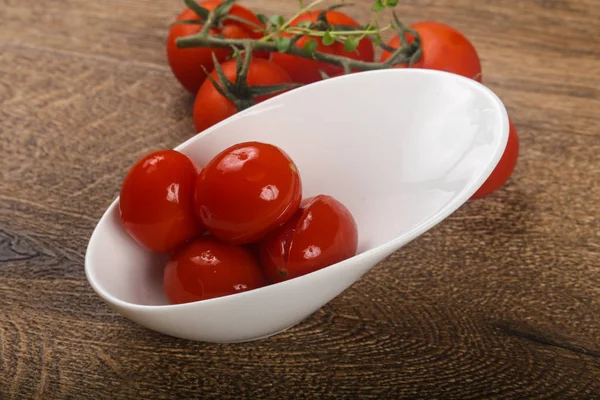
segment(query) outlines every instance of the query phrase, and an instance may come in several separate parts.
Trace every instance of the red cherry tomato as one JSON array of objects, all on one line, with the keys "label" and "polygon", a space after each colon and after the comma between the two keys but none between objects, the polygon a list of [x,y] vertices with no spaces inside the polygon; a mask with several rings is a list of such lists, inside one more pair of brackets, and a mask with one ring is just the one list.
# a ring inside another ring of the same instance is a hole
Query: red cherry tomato
[{"label": "red cherry tomato", "polygon": [[[231,53],[231,49],[217,48],[178,48],[175,39],[196,34],[202,29],[203,25],[181,24],[173,24],[170,30],[167,42],[167,57],[172,72],[185,89],[196,94],[206,76],[202,68],[203,65],[210,73],[214,67],[212,57],[213,52],[219,61],[223,61]],[[253,25],[264,26],[253,12],[242,6],[234,4],[228,14],[241,18],[253,24],[247,24],[234,20],[226,19],[222,21],[222,29],[211,29],[209,34],[214,35],[218,34],[230,39],[260,38],[263,34]],[[177,21],[186,20],[199,20],[201,19],[192,9],[186,9],[177,17]],[[205,1],[198,4],[211,12],[223,1]]]},{"label": "red cherry tomato", "polygon": [[484,197],[496,191],[506,183],[512,174],[516,166],[519,152],[519,142],[517,132],[511,120],[509,121],[510,125],[509,135],[507,144],[503,154],[499,162],[491,174],[484,183],[471,198],[479,198]]},{"label": "red cherry tomato", "polygon": [[[295,82],[307,84],[322,80],[319,70],[322,70],[330,76],[341,73],[343,69],[337,66],[305,58],[282,53],[273,53],[271,60],[283,68]],[[355,60],[360,60],[370,62],[374,61],[374,50],[372,42],[367,38],[363,38],[359,43],[357,49],[351,52],[346,52],[343,43],[336,42],[330,46],[325,46],[320,39],[314,39],[317,43],[317,51],[324,53],[348,57]],[[326,12],[327,19],[330,25],[336,25],[359,26],[360,24],[350,17],[343,13],[334,10]],[[317,18],[321,11],[316,10],[304,14],[300,16],[291,23],[291,26],[297,26],[304,21],[317,22]],[[305,36],[297,40],[297,46],[303,48],[310,38]]]},{"label": "red cherry tomato", "polygon": [[301,200],[302,193],[301,180],[295,164],[280,148],[269,144],[254,142],[248,142],[235,145],[223,151],[209,162],[198,177],[195,194],[195,209],[198,216],[212,234],[219,239],[234,244],[246,244],[259,240],[269,231],[285,223],[297,210]]},{"label": "red cherry tomato", "polygon": [[164,273],[164,289],[170,304],[179,304],[215,298],[251,290],[262,287],[267,284],[258,263],[250,251],[242,247],[223,243],[209,237],[201,237],[190,243],[173,255],[167,264]]},{"label": "red cherry tomato", "polygon": [[151,251],[159,253],[168,253],[174,250],[201,232],[201,225],[195,216],[193,204],[194,189],[197,173],[195,166],[189,158],[183,154],[173,150],[163,150],[149,154],[138,161],[130,170],[125,178],[121,188],[119,204],[122,222],[125,229],[139,244]]},{"label": "red cherry tomato", "polygon": [[[447,25],[438,22],[430,21],[415,23],[409,27],[418,32],[421,38],[422,54],[420,60],[413,64],[413,68],[419,68],[437,70],[449,72],[475,79],[480,82],[482,81],[482,71],[479,57],[472,43],[461,33],[457,30]],[[396,36],[389,41],[388,46],[396,48],[401,46],[399,38],[400,37]],[[383,62],[390,58],[391,53],[384,50],[379,61]],[[410,44],[414,41],[414,36],[408,33],[405,36]],[[397,67],[406,67],[406,64],[402,64]]]},{"label": "red cherry tomato", "polygon": [[[210,80],[205,80],[197,94],[193,113],[196,132],[201,132],[219,122],[237,113],[239,111],[234,104],[218,92]],[[247,78],[247,84],[250,86],[263,86],[293,83],[288,74],[275,64],[267,60],[259,58],[253,58],[250,63]],[[236,82],[236,60],[231,60],[222,64],[222,68],[227,79],[232,82]],[[254,98],[255,103],[259,103],[281,93],[267,96],[262,96]],[[210,74],[218,83],[219,81],[215,70]]]},{"label": "red cherry tomato", "polygon": [[268,235],[261,243],[260,251],[262,264],[269,281],[273,283],[295,278],[318,270],[356,255],[358,240],[357,225],[350,211],[342,204],[331,196],[320,195],[305,200],[293,218],[281,227]]}]

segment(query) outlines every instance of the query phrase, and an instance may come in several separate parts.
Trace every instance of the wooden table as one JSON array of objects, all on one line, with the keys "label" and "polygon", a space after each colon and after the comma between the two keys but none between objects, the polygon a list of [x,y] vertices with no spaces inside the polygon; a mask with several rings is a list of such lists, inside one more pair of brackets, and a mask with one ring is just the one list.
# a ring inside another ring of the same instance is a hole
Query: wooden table
[{"label": "wooden table", "polygon": [[[169,23],[183,6],[179,1],[1,0],[0,5],[0,143],[1,156],[0,209],[0,399],[131,399],[236,398],[311,399],[323,397],[406,398],[600,398],[600,41],[600,2],[596,0],[526,1],[402,0],[398,12],[406,22],[439,18],[461,30],[474,42],[482,58],[485,82],[503,98],[521,136],[521,153],[516,172],[508,185],[489,198],[468,203],[440,225],[383,262],[352,287],[300,325],[271,339],[246,344],[218,345],[177,340],[136,326],[109,309],[90,288],[84,275],[84,256],[88,239],[99,217],[117,194],[124,174],[135,159],[156,148],[174,146],[192,135],[191,98],[177,85],[166,64],[164,43]],[[243,3],[261,12],[291,15],[297,2],[250,0]],[[357,0],[350,14],[364,21],[371,1]]]}]

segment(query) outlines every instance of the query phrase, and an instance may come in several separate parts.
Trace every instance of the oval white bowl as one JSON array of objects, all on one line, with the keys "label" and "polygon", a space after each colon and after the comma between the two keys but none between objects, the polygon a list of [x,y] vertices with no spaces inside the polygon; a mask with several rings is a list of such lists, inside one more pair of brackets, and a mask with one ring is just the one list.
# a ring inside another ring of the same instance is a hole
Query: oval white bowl
[{"label": "oval white bowl", "polygon": [[359,252],[355,257],[299,278],[240,294],[180,305],[168,305],[162,286],[162,270],[167,258],[146,252],[126,234],[119,220],[118,199],[107,209],[91,236],[85,260],[86,275],[92,288],[113,308],[123,316],[150,329],[180,338],[212,342],[240,342],[267,337],[297,324],[338,295],[383,259],[443,220],[468,200],[489,175],[500,159],[507,142],[509,127],[505,107],[494,93],[475,81],[445,72],[416,69],[391,69],[348,75],[305,86],[276,97],[237,114],[190,139],[176,148],[190,157],[201,167],[225,147],[244,141],[261,141],[280,146],[296,162],[302,177],[304,198],[321,193],[334,196],[347,206],[355,216],[359,229]]}]

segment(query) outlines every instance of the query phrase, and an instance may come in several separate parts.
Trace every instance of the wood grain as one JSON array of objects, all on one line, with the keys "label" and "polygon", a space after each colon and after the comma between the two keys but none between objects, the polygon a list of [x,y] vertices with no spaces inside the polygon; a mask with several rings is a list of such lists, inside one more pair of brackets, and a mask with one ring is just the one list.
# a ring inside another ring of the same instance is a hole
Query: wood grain
[{"label": "wood grain", "polygon": [[[152,149],[171,147],[192,136],[191,99],[175,82],[166,65],[164,43],[169,23],[182,7],[179,1],[0,0],[0,151],[2,161],[0,195],[0,399],[57,399],[302,398],[548,399],[600,399],[600,161],[600,3],[596,0],[525,1],[405,0],[397,7],[405,22],[436,18],[459,28],[474,42],[483,60],[484,81],[503,98],[521,137],[521,155],[511,183],[489,198],[468,203],[434,229],[387,259],[344,293],[299,325],[270,339],[246,344],[218,345],[191,342],[160,335],[128,322],[109,309],[88,286],[83,267],[86,245],[96,222],[119,190],[122,177],[134,160]],[[250,0],[241,2],[259,12],[291,14],[297,3]],[[371,1],[357,0],[350,14],[364,21]]]}]

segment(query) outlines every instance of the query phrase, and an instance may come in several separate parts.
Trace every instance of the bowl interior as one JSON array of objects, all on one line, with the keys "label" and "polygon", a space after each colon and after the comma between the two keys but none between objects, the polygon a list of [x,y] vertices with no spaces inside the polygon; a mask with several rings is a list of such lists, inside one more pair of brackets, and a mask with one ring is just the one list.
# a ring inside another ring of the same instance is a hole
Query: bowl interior
[{"label": "bowl interior", "polygon": [[[355,216],[359,229],[359,251],[363,252],[397,239],[440,217],[443,209],[460,207],[488,176],[498,161],[506,144],[508,129],[508,120],[503,105],[493,93],[474,81],[442,72],[419,70],[384,70],[350,75],[307,86],[274,98],[238,114],[189,140],[177,148],[202,166],[225,147],[244,141],[264,141],[278,146],[288,153],[298,166],[303,182],[303,196],[307,197],[322,193],[332,195],[344,203]],[[88,248],[88,274],[103,291],[125,302],[147,305],[167,304],[162,288],[162,268],[166,259],[146,252],[130,239],[121,227],[116,200],[98,225]]]}]

